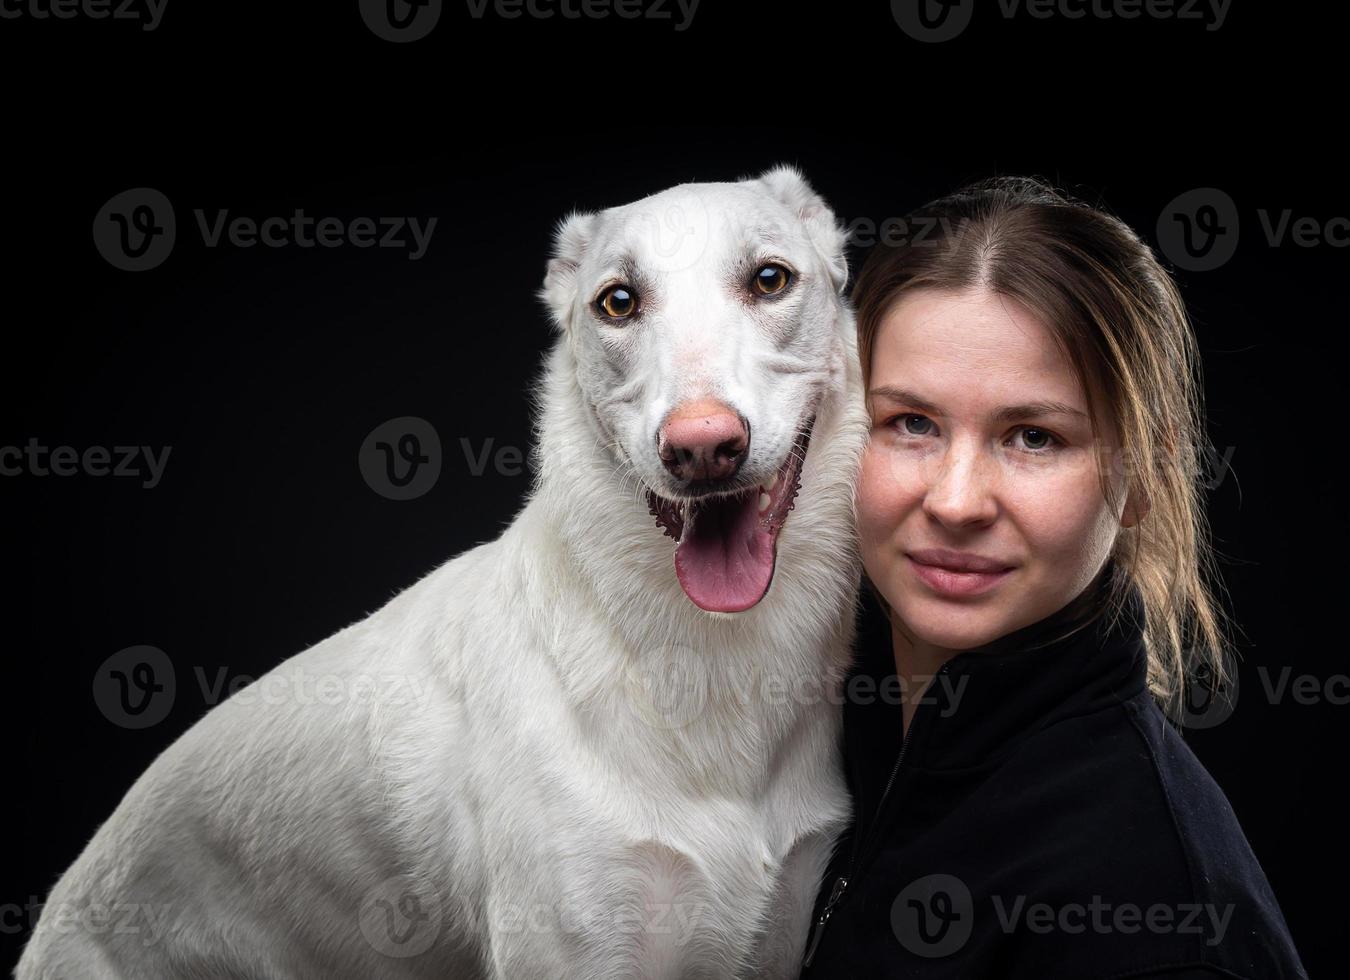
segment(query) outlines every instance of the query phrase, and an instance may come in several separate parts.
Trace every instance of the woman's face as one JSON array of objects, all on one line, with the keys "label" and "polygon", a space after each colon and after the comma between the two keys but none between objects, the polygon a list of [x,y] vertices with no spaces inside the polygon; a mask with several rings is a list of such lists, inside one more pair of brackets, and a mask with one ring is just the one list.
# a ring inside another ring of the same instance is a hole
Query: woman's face
[{"label": "woman's face", "polygon": [[[1114,425],[1093,439],[1087,395],[1058,350],[1048,329],[1016,301],[981,289],[962,292],[919,290],[902,297],[882,320],[874,345],[868,401],[872,425],[857,492],[860,542],[866,571],[916,642],[952,651],[980,646],[1052,614],[1078,595],[1105,564],[1119,529],[1139,519],[1132,499],[1110,509],[1101,491],[1098,465],[1109,466],[1119,497],[1125,480],[1117,460]],[[923,555],[935,548],[990,559],[1007,571],[979,574],[946,571],[926,563],[960,561],[952,556]]]}]

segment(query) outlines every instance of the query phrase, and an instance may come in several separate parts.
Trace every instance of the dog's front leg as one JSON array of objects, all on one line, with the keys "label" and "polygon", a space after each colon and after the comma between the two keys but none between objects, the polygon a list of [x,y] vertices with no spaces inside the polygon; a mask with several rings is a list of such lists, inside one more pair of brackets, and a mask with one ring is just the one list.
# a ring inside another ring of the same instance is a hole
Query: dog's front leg
[{"label": "dog's front leg", "polygon": [[768,919],[770,926],[759,938],[751,977],[757,980],[794,980],[799,976],[815,898],[821,880],[826,870],[835,835],[831,833],[813,833],[800,839],[785,858],[774,891]]}]

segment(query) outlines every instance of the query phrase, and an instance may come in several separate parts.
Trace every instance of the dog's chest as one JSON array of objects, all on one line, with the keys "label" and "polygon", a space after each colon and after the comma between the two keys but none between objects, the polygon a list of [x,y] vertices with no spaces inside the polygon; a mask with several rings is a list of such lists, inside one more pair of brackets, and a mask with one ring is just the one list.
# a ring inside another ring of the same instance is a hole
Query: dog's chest
[{"label": "dog's chest", "polygon": [[651,840],[611,845],[603,858],[598,854],[573,879],[568,907],[591,910],[591,919],[579,924],[591,938],[608,947],[615,976],[674,977],[726,975],[726,957],[752,946],[756,922],[761,922],[772,901],[776,870],[761,842],[733,832],[718,846]]},{"label": "dog's chest", "polygon": [[595,957],[573,965],[589,975],[658,978],[728,977],[753,971],[756,944],[763,928],[784,921],[786,910],[811,897],[791,894],[803,886],[793,865],[803,859],[803,849],[820,843],[816,836],[794,840],[748,816],[710,809],[672,821],[666,833],[593,840],[586,854],[574,854],[560,877],[562,907],[573,912],[573,921],[565,924]]}]

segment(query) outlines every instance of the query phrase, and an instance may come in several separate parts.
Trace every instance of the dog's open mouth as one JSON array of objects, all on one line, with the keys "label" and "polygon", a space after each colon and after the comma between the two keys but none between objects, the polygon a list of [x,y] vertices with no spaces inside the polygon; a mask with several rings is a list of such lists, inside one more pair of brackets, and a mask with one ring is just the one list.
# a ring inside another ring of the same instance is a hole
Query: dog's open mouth
[{"label": "dog's open mouth", "polygon": [[648,508],[666,533],[677,541],[674,560],[678,580],[689,598],[702,609],[719,612],[739,612],[756,605],[766,594],[774,575],[777,537],[795,503],[815,415],[799,431],[793,445],[770,487],[754,486],[739,494],[688,501],[670,501],[647,489]]}]

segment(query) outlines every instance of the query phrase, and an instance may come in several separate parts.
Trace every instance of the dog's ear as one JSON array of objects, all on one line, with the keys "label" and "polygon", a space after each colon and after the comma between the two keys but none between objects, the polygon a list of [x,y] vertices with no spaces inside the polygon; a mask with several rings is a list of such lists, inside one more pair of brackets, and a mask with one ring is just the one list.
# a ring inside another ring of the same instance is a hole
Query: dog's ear
[{"label": "dog's ear", "polygon": [[596,213],[573,210],[555,226],[552,257],[548,260],[545,278],[536,296],[548,307],[554,326],[561,331],[567,328],[577,290],[577,272],[583,255],[592,235]]},{"label": "dog's ear", "polygon": [[842,293],[847,285],[848,269],[845,248],[847,236],[844,228],[840,227],[832,210],[806,180],[798,168],[789,164],[780,164],[764,172],[757,178],[775,198],[793,211],[806,227],[813,244],[823,260],[831,282],[837,293]]}]

